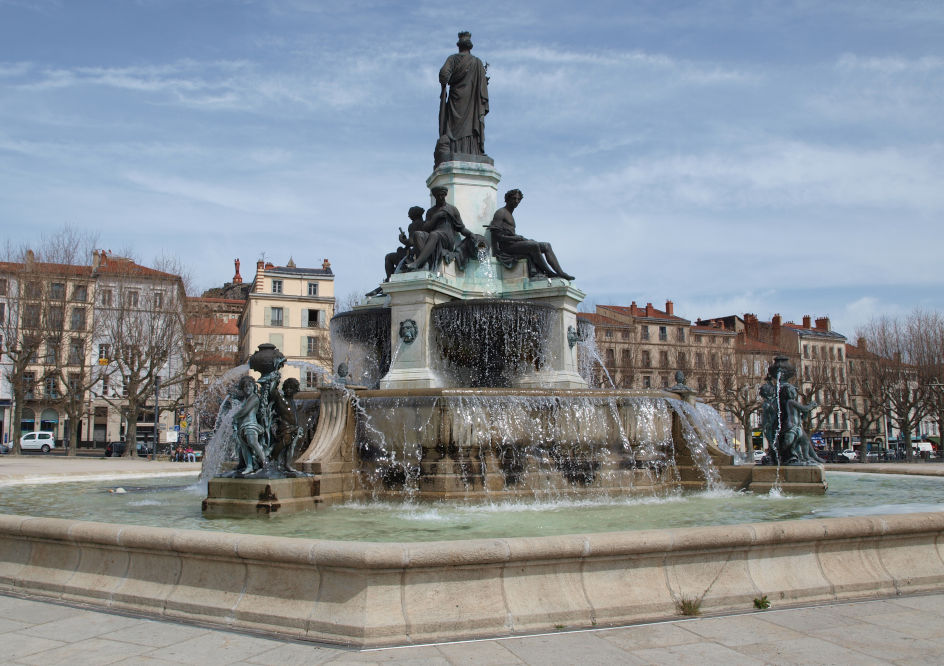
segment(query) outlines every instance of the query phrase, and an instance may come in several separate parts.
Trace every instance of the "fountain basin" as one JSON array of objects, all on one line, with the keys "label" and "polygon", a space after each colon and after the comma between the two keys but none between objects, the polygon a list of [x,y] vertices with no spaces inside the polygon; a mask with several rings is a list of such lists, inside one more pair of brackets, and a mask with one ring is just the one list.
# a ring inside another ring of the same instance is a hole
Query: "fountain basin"
[{"label": "fountain basin", "polygon": [[571,536],[418,543],[356,543],[226,534],[0,515],[0,590],[227,627],[265,631],[302,639],[363,646],[415,643],[639,622],[675,616],[681,599],[700,599],[702,612],[749,611],[753,599],[765,594],[775,607],[926,592],[944,588],[944,560],[938,544],[944,539],[944,512]]}]

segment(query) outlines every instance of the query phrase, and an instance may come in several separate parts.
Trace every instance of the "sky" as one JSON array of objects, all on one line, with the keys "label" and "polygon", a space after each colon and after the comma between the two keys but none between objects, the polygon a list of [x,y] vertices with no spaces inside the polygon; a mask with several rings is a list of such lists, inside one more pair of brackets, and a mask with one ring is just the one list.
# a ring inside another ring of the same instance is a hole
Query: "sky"
[{"label": "sky", "polygon": [[201,290],[230,280],[237,256],[249,281],[257,258],[315,268],[330,259],[339,298],[376,287],[410,205],[430,205],[424,182],[431,172],[439,100],[438,71],[462,30],[472,31],[474,54],[489,63],[490,112],[486,120],[486,149],[502,176],[499,192],[519,187],[526,195],[515,216],[520,234],[552,243],[560,262],[592,305],[675,301],[675,313],[691,319],[752,312],[764,319],[830,316],[834,329],[850,337],[873,316],[904,314],[917,307],[944,311],[944,274],[940,262],[944,217],[944,4],[938,0],[764,1],[672,2],[668,0],[471,2],[247,0],[0,0],[0,240],[27,245],[66,226],[98,234],[101,247],[149,262],[161,254],[179,257]]}]

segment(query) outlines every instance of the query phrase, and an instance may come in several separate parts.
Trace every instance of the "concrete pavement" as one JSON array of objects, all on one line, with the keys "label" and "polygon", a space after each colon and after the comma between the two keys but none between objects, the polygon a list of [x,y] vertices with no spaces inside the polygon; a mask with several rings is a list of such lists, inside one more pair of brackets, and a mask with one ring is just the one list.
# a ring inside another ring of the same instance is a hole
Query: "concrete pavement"
[{"label": "concrete pavement", "polygon": [[201,463],[179,463],[132,458],[74,457],[26,454],[18,456],[10,455],[0,455],[0,486],[24,483],[41,483],[119,478],[141,478],[158,475],[189,474],[200,473]]},{"label": "concrete pavement", "polygon": [[95,611],[54,602],[0,595],[0,632],[3,663],[51,665],[56,664],[270,664],[281,666],[292,664],[566,664],[727,664],[924,664],[944,661],[944,593],[939,594],[779,610],[775,608],[746,614],[686,619],[625,627],[404,647],[358,650]]}]

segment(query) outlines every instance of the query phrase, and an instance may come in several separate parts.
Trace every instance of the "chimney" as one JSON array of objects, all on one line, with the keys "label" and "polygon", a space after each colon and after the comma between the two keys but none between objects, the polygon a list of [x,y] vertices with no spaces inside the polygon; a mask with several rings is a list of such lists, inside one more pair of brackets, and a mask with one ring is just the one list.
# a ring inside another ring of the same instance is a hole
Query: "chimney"
[{"label": "chimney", "polygon": [[646,316],[651,318],[654,314],[654,310],[653,306],[651,302],[646,303]]},{"label": "chimney", "polygon": [[274,269],[274,264],[270,262],[266,262],[265,267],[266,270]]},{"label": "chimney", "polygon": [[231,282],[236,285],[244,283],[240,273],[240,261],[238,257],[234,261],[235,271],[234,276]]},{"label": "chimney", "polygon": [[781,329],[782,319],[779,313],[773,316],[771,321],[772,343],[778,346],[780,345]]},{"label": "chimney", "polygon": [[674,305],[673,301],[669,300],[666,300],[665,308],[665,312],[669,315],[674,315]]},{"label": "chimney", "polygon": [[630,307],[631,313],[634,317],[636,314],[637,306],[636,301],[632,300]]},{"label": "chimney", "polygon": [[31,267],[35,262],[35,254],[31,249],[27,249],[25,255],[25,262],[27,267]]},{"label": "chimney", "polygon": [[830,321],[828,317],[820,317],[815,320],[815,326],[817,330],[826,331],[830,331]]},{"label": "chimney", "polygon": [[263,282],[262,275],[265,270],[265,264],[264,260],[258,260],[256,266],[256,275],[254,279],[253,291],[258,292],[263,292]]},{"label": "chimney", "polygon": [[811,327],[811,316],[809,315],[804,315],[803,318],[803,328],[808,329],[812,328]]},{"label": "chimney", "polygon": [[759,323],[756,315],[751,313],[746,313],[744,316],[745,330],[745,334],[747,338],[755,339],[759,339]]},{"label": "chimney", "polygon": [[865,337],[858,337],[856,347],[863,351],[867,351],[867,342]]},{"label": "chimney", "polygon": [[98,268],[101,262],[101,256],[97,250],[92,250],[92,266],[93,270]]},{"label": "chimney", "polygon": [[323,261],[322,269],[327,271],[331,271],[331,266],[330,262],[326,257]]}]

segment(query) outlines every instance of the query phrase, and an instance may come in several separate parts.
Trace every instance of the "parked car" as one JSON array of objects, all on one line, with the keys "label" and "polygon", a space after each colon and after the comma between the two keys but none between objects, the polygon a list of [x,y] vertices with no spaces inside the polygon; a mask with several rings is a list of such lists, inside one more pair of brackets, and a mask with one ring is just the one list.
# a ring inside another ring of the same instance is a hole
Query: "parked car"
[{"label": "parked car", "polygon": [[6,454],[10,453],[11,449],[12,448],[8,445],[3,443],[0,443],[0,454]]},{"label": "parked car", "polygon": [[753,459],[755,464],[762,464],[763,459],[766,455],[765,450],[761,449],[753,450]]},{"label": "parked car", "polygon": [[56,448],[55,436],[53,432],[49,431],[37,431],[35,432],[27,433],[22,436],[20,440],[20,448],[25,451],[27,450],[40,451],[47,453]]},{"label": "parked car", "polygon": [[[115,441],[107,443],[104,453],[105,457],[119,457],[125,454],[127,443],[123,441]],[[137,455],[144,458],[154,452],[150,445],[138,442],[136,448]]]},{"label": "parked car", "polygon": [[859,458],[857,452],[852,449],[845,449],[840,452],[840,455],[845,457],[848,462],[856,462]]}]

